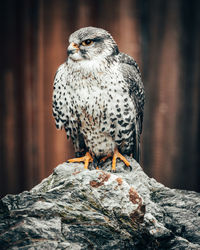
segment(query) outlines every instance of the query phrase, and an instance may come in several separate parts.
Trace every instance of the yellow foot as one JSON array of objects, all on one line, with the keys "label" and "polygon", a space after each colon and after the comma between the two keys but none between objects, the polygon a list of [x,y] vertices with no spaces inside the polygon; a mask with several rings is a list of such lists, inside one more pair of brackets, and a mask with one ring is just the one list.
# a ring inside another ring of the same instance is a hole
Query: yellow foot
[{"label": "yellow foot", "polygon": [[104,162],[109,158],[112,157],[111,153],[110,155],[109,153],[108,155],[104,157],[99,161]]},{"label": "yellow foot", "polygon": [[71,163],[76,162],[84,162],[84,168],[87,169],[88,169],[88,166],[90,162],[93,162],[93,159],[90,153],[88,151],[85,156],[77,158],[70,159],[67,161]]},{"label": "yellow foot", "polygon": [[122,154],[121,155],[117,149],[115,149],[112,161],[112,171],[115,172],[116,170],[116,162],[117,158],[118,158],[124,162],[126,166],[128,166],[129,168],[130,164]]}]

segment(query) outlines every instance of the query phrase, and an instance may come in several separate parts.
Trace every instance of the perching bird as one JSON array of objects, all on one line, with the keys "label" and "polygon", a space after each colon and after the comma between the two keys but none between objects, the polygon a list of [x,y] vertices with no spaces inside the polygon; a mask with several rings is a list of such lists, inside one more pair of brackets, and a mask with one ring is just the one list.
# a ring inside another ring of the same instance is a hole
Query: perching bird
[{"label": "perching bird", "polygon": [[68,56],[67,60],[57,70],[54,82],[53,101],[53,114],[56,121],[56,125],[58,129],[65,128],[68,137],[71,137],[75,150],[77,156],[83,156],[78,158],[67,160],[70,162],[79,162],[83,161],[87,170],[89,163],[97,160],[101,160],[105,161],[108,157],[113,157],[112,162],[112,170],[115,171],[116,167],[116,159],[120,158],[128,167],[130,164],[123,155],[132,155],[138,162],[140,153],[140,136],[142,129],[144,102],[144,87],[141,79],[141,75],[137,64],[133,58],[119,51],[117,44],[109,33],[103,29],[92,27],[86,27],[78,30],[70,35],[69,39]]}]

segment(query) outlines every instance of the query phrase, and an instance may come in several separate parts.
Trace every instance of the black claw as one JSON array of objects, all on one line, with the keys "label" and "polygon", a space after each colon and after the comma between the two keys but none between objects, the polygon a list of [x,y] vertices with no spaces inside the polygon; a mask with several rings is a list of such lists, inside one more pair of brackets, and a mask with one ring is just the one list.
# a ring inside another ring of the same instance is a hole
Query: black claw
[{"label": "black claw", "polygon": [[92,170],[93,168],[93,164],[89,164],[88,166],[88,170]]},{"label": "black claw", "polygon": [[99,163],[98,159],[95,157],[93,160],[93,167],[96,169],[98,167],[98,163]]},{"label": "black claw", "polygon": [[133,168],[132,167],[131,165],[127,166],[124,164],[124,170],[125,170],[129,169],[130,171],[131,172]]}]

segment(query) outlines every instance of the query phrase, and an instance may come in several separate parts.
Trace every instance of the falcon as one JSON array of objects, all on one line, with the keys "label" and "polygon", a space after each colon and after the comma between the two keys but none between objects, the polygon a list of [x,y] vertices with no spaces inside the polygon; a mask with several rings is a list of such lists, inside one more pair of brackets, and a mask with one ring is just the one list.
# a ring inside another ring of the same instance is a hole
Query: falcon
[{"label": "falcon", "polygon": [[117,158],[124,162],[127,167],[131,165],[124,155],[133,156],[138,162],[140,157],[140,137],[142,130],[144,103],[145,98],[143,85],[139,68],[136,62],[132,57],[120,52],[116,43],[111,35],[104,29],[92,27],[86,27],[78,30],[71,34],[69,38],[69,46],[67,50],[68,58],[57,70],[54,81],[53,100],[53,115],[58,129],[64,128],[68,138],[72,139],[77,158],[67,160],[70,162],[84,162],[85,169],[88,169],[89,163],[94,162],[103,163],[107,158],[112,157],[112,171],[116,171],[116,162]]}]

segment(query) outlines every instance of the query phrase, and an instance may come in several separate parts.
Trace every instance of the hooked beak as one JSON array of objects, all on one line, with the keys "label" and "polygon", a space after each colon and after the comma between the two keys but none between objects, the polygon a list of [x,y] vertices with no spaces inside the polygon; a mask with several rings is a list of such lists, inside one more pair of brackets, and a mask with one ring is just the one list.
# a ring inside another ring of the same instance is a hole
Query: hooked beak
[{"label": "hooked beak", "polygon": [[72,44],[71,42],[69,46],[68,47],[67,52],[68,56],[75,53],[79,51],[79,48],[78,44],[72,42]]}]

